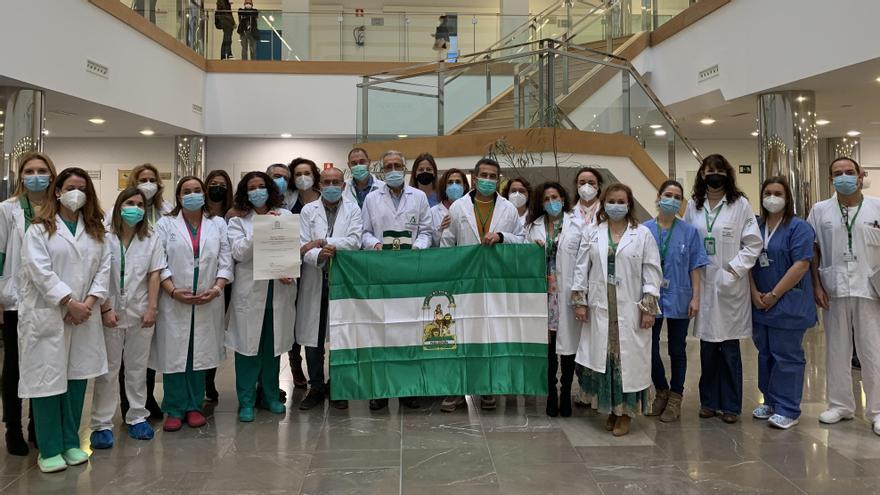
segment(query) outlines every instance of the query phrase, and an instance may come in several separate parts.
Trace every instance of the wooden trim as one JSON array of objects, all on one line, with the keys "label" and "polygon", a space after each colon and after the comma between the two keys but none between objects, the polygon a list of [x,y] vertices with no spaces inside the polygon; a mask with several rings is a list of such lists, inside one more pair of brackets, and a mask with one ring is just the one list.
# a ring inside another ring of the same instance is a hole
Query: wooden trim
[{"label": "wooden trim", "polygon": [[485,156],[493,143],[502,138],[514,149],[531,152],[545,152],[553,150],[554,134],[557,152],[624,157],[628,157],[655,187],[659,187],[668,177],[633,137],[621,134],[606,134],[564,129],[542,128],[532,128],[450,135],[438,137],[412,138],[355,144],[367,150],[370,155],[377,157],[389,149],[395,149],[412,158],[427,151],[437,158],[468,156]]},{"label": "wooden trim", "polygon": [[206,72],[223,73],[263,74],[309,74],[332,75],[354,75],[361,76],[365,74],[401,69],[413,65],[412,63],[390,62],[346,62],[324,61],[272,61],[268,60],[256,61],[226,60],[207,60],[206,65]]},{"label": "wooden trim", "polygon": [[651,32],[650,41],[650,46],[655,46],[659,44],[685,29],[699,20],[717,10],[730,2],[732,0],[700,0],[675,16],[664,24],[657,28]]},{"label": "wooden trim", "polygon": [[88,0],[91,4],[118,19],[140,33],[204,71],[206,67],[206,59],[184,44],[129,8],[118,0]]}]

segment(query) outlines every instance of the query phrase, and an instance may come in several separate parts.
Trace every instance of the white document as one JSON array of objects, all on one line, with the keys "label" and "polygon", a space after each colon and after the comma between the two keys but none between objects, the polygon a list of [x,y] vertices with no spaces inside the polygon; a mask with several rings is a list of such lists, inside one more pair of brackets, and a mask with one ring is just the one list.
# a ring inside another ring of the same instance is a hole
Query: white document
[{"label": "white document", "polygon": [[296,278],[300,276],[301,257],[300,252],[300,215],[277,216],[273,215],[255,215],[253,219],[253,280],[276,280],[282,278]]}]

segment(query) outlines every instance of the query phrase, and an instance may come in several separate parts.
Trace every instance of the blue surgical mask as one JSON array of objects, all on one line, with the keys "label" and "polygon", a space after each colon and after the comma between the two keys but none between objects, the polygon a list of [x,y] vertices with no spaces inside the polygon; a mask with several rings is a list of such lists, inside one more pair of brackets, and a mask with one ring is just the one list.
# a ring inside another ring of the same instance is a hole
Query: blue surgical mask
[{"label": "blue surgical mask", "polygon": [[404,172],[400,171],[392,171],[385,174],[385,181],[389,187],[397,188],[403,185],[404,181]]},{"label": "blue surgical mask", "polygon": [[680,200],[670,197],[661,197],[659,203],[659,207],[660,211],[666,214],[674,215],[680,210],[681,202]]},{"label": "blue surgical mask", "polygon": [[278,188],[280,193],[283,194],[287,189],[287,179],[283,177],[278,177],[273,180]]},{"label": "blue surgical mask", "polygon": [[833,184],[837,192],[843,195],[850,195],[854,193],[858,190],[858,177],[854,175],[841,175],[833,178]]},{"label": "blue surgical mask", "polygon": [[342,195],[342,188],[338,186],[325,186],[321,188],[321,195],[324,200],[329,203],[336,203],[341,199]]},{"label": "blue surgical mask", "polygon": [[351,167],[352,177],[357,181],[361,181],[365,179],[369,175],[369,171],[367,165],[359,164],[360,165],[355,165]]},{"label": "blue surgical mask", "polygon": [[497,186],[497,181],[491,179],[477,178],[477,190],[484,196],[488,196],[492,195],[496,192]]},{"label": "blue surgical mask", "polygon": [[259,208],[263,207],[266,203],[268,199],[269,194],[267,188],[259,188],[248,191],[248,200],[255,208]]},{"label": "blue surgical mask", "polygon": [[41,192],[47,189],[50,183],[50,175],[28,175],[23,177],[23,184],[29,191],[34,192]]},{"label": "blue surgical mask", "polygon": [[615,220],[621,220],[627,215],[628,211],[628,205],[624,204],[605,204],[604,210],[610,219]]},{"label": "blue surgical mask", "polygon": [[454,201],[462,197],[464,193],[464,188],[462,184],[452,183],[447,185],[446,190],[446,194],[448,198],[452,201]]},{"label": "blue surgical mask", "polygon": [[203,207],[205,202],[203,193],[192,193],[182,196],[182,204],[183,208],[189,211],[195,211],[199,210]]},{"label": "blue surgical mask", "polygon": [[547,214],[553,217],[558,216],[562,211],[563,205],[560,200],[551,200],[544,204],[544,209]]}]

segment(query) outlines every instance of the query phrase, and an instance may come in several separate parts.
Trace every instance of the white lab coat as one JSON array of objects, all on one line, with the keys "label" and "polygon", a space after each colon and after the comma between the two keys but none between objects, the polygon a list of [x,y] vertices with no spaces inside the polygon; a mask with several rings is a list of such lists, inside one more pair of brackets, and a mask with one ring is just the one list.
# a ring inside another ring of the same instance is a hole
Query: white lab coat
[{"label": "white lab coat", "polygon": [[0,275],[0,304],[6,311],[16,311],[18,303],[18,288],[21,284],[21,268],[22,246],[25,233],[25,223],[24,212],[20,205],[19,198],[14,197],[0,203],[0,251],[5,254],[2,277]]},{"label": "white lab coat", "polygon": [[[362,220],[361,211],[356,202],[344,198],[339,204],[333,228],[329,228],[323,200],[314,201],[304,206],[301,215],[300,228],[301,246],[317,239],[326,239],[328,245],[333,245],[339,250],[360,250],[362,235]],[[296,326],[296,342],[307,347],[316,347],[318,343],[319,324],[323,273],[322,269],[326,262],[317,260],[321,248],[314,248],[304,254],[301,268],[300,293],[297,303]]]},{"label": "white lab coat", "polygon": [[[727,204],[726,197],[713,227],[712,235],[715,240],[716,254],[708,256],[710,263],[701,279],[701,306],[694,323],[695,335],[702,340],[709,342],[722,342],[728,340],[750,338],[752,334],[752,309],[750,291],[749,272],[754,265],[763,248],[763,243],[756,219],[749,203],[745,197],[741,197],[732,204]],[[708,207],[708,200],[702,210],[697,210],[693,200],[689,200],[683,220],[697,228],[700,238],[704,239],[708,233],[705,211]],[[728,268],[736,271],[738,278],[728,272]]]},{"label": "white lab coat", "polygon": [[[360,208],[362,207],[358,202],[357,195],[353,178],[349,178],[345,180],[345,186],[343,192],[343,197],[346,199],[351,201]],[[383,187],[386,184],[374,175],[372,177],[372,184],[370,188],[370,192],[368,195]]]},{"label": "white lab coat", "polygon": [[[455,201],[450,208],[451,222],[449,228],[444,231],[441,236],[441,247],[481,244],[482,240],[479,235],[474,209],[473,197],[474,193],[472,192]],[[503,236],[503,242],[515,244],[525,242],[525,230],[520,221],[517,209],[506,199],[496,193],[496,201],[488,232],[500,232]]]},{"label": "white lab coat", "polygon": [[572,211],[577,219],[588,227],[595,227],[597,224],[597,215],[598,211],[601,206],[601,201],[597,200],[588,211],[589,218],[585,220],[583,212],[579,200],[575,202],[572,208]]},{"label": "white lab coat", "polygon": [[[161,373],[177,373],[185,371],[189,344],[190,326],[193,307],[195,312],[193,363],[193,370],[216,368],[225,357],[224,334],[224,299],[222,295],[203,305],[191,306],[173,300],[165,291],[161,289],[157,321],[150,358],[150,367]],[[176,216],[163,216],[156,225],[156,230],[162,242],[167,259],[167,266],[161,275],[162,280],[171,278],[175,287],[197,293],[201,293],[212,288],[217,277],[233,281],[233,263],[228,240],[226,223],[221,217],[202,218],[199,248],[199,269],[198,286],[193,289],[194,259],[190,232],[181,212]]]},{"label": "white lab coat", "polygon": [[[620,351],[620,362],[623,392],[637,392],[651,387],[651,329],[640,329],[641,312],[638,305],[644,294],[651,294],[659,298],[662,273],[659,251],[652,234],[646,227],[639,225],[635,227],[628,226],[620,240],[615,257],[616,276],[618,283],[616,290]],[[607,223],[603,222],[588,231],[583,238],[578,252],[572,286],[572,291],[587,291],[589,323],[582,328],[576,362],[602,374],[606,369],[609,328],[609,310],[607,289],[608,277],[608,254],[609,244]],[[559,310],[573,312],[572,307]]]},{"label": "white lab coat", "polygon": [[433,229],[432,234],[432,247],[439,247],[442,232],[440,226],[447,215],[449,215],[449,209],[441,202],[430,208],[430,211],[432,219],[432,225]]},{"label": "white lab coat", "polygon": [[[78,222],[75,236],[71,234],[60,216],[56,216],[57,229],[54,235],[48,236],[43,225],[32,225],[25,236],[22,263],[23,274],[20,289],[18,339],[20,358],[20,377],[18,393],[21,398],[48,397],[67,392],[67,381],[97,377],[107,372],[107,362],[100,308],[108,296],[111,257],[107,242],[96,241],[85,232],[81,216]],[[59,303],[67,295],[78,301],[83,301],[90,295],[97,298],[90,319],[79,325],[68,325],[62,320],[67,312]]]},{"label": "white lab coat", "polygon": [[369,250],[373,249],[375,245],[383,243],[383,231],[409,231],[412,235],[412,247],[416,249],[426,249],[431,247],[433,227],[429,204],[425,193],[405,184],[397,208],[392,198],[390,188],[383,184],[383,186],[367,195],[362,208],[363,230],[363,248]]},{"label": "white lab coat", "polygon": [[[577,351],[580,341],[581,323],[576,320],[570,308],[570,295],[578,252],[584,230],[584,225],[572,211],[563,215],[562,230],[557,239],[556,270],[556,283],[560,309],[558,327],[556,333],[556,352],[560,355],[574,355]],[[546,215],[543,215],[529,225],[528,240],[532,242],[539,241],[546,242],[547,231],[545,223]]]},{"label": "white lab coat", "polygon": [[114,234],[108,233],[106,241],[111,254],[110,290],[109,301],[118,318],[118,327],[141,329],[141,316],[146,312],[148,304],[148,287],[149,275],[154,272],[164,270],[167,265],[165,254],[159,235],[154,231],[148,236],[141,240],[135,235],[125,253],[125,294],[120,290],[121,274],[121,258],[120,239]]},{"label": "white lab coat", "polygon": [[[232,291],[229,309],[229,318],[226,336],[226,346],[236,352],[246,356],[254,356],[258,355],[269,285],[269,280],[253,280],[253,222],[255,214],[252,210],[247,216],[230,218],[228,228],[229,242],[235,264],[235,277],[236,283],[232,285]],[[274,356],[280,356],[292,348],[294,341],[294,324],[296,316],[296,309],[295,305],[297,290],[295,282],[287,286],[276,279],[273,284],[273,342]],[[292,215],[291,211],[284,209],[274,209],[274,213],[283,216]]]}]

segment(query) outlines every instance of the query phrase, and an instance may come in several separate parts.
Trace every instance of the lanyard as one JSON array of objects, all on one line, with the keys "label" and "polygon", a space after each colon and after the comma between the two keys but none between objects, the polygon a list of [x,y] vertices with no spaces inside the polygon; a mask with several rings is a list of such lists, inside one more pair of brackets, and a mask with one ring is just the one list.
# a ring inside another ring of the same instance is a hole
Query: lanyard
[{"label": "lanyard", "polygon": [[856,211],[851,221],[849,219],[849,209],[838,202],[838,205],[840,209],[844,226],[846,227],[848,236],[848,243],[849,253],[853,253],[853,237],[852,230],[856,222],[857,217],[861,210],[863,203],[863,197]]},{"label": "lanyard", "polygon": [[25,222],[24,227],[26,232],[32,222],[33,218],[33,208],[29,200],[26,195],[22,195],[19,199],[20,204],[23,210]]},{"label": "lanyard", "polygon": [[618,247],[618,243],[613,242],[613,238],[609,223],[607,226],[608,241],[610,250],[611,250],[615,255]]},{"label": "lanyard", "polygon": [[491,219],[493,215],[495,203],[493,201],[486,218],[483,218],[482,214],[477,202],[474,203],[474,207],[476,214],[478,220],[482,229],[483,236],[487,233],[487,224]]},{"label": "lanyard", "polygon": [[662,230],[660,224],[659,217],[656,222],[657,228],[657,233],[659,244],[660,244],[659,249],[661,258],[661,262],[664,262],[670,243],[672,236],[672,234],[677,222],[677,218],[674,218],[672,224],[667,232],[667,236],[665,242],[663,241],[662,234]]},{"label": "lanyard", "polygon": [[713,211],[713,217],[710,224],[709,212],[708,205],[704,210],[708,237],[712,237],[712,231],[716,221],[720,215],[721,210],[724,205],[723,199],[719,204]]},{"label": "lanyard", "polygon": [[[552,223],[553,227],[553,234],[551,234],[549,229],[546,230],[546,241],[545,239],[546,250],[548,253],[552,253],[554,248],[554,244],[559,237],[561,233],[562,223],[562,215],[557,220]],[[550,220],[548,215],[545,220]]]},{"label": "lanyard", "polygon": [[199,256],[200,234],[201,224],[202,223],[200,218],[199,223],[196,227],[191,226],[188,221],[184,220],[188,228],[192,244],[194,256],[194,260],[198,260]]},{"label": "lanyard", "polygon": [[131,243],[134,239],[135,233],[129,241],[127,247],[123,242],[122,238],[119,238],[120,244],[120,254],[121,252],[120,261],[120,291],[123,295],[125,292],[125,275],[126,253]]},{"label": "lanyard", "polygon": [[772,230],[769,230],[769,223],[765,221],[764,228],[764,251],[767,252],[770,242],[770,240],[777,230],[782,223],[781,219]]}]

